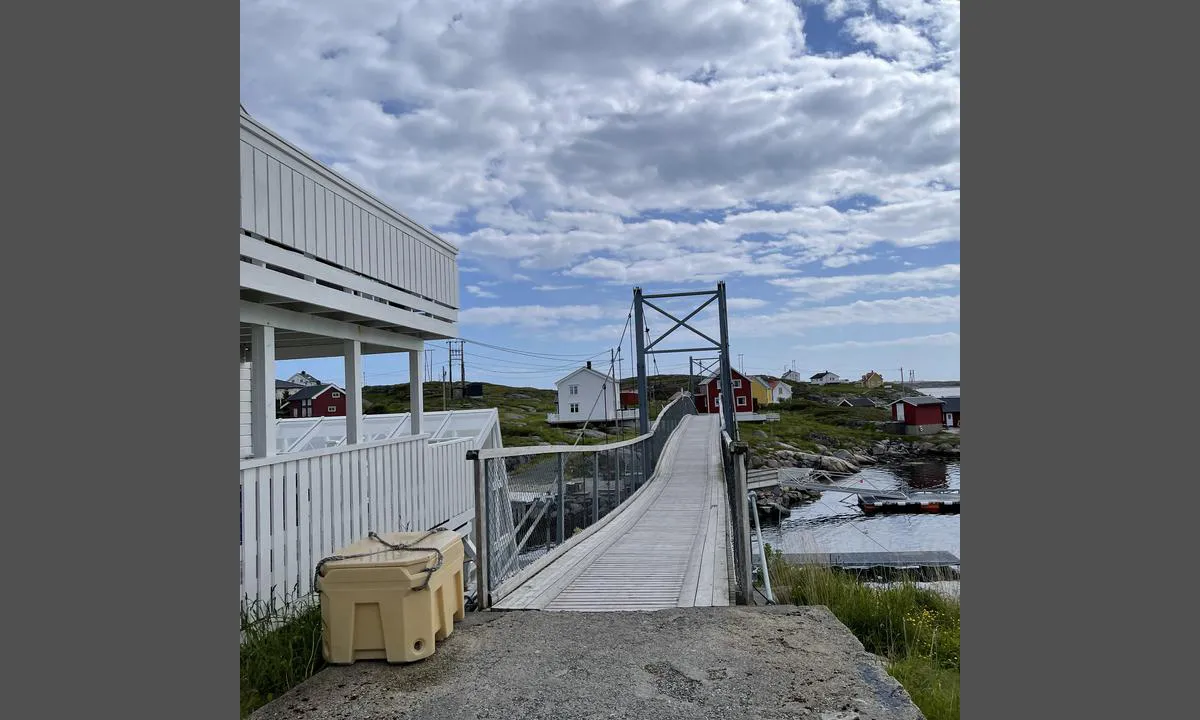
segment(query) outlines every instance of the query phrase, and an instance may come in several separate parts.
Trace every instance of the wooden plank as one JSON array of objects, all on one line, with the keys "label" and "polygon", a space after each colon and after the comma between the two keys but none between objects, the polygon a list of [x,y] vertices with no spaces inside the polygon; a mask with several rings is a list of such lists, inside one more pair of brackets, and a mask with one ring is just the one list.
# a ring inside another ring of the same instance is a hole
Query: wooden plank
[{"label": "wooden plank", "polygon": [[283,560],[286,592],[290,594],[299,591],[301,571],[299,557],[299,524],[297,516],[297,475],[299,462],[284,462],[281,473],[284,497],[283,518],[285,551],[283,555]]},{"label": "wooden plank", "polygon": [[259,567],[258,559],[259,551],[258,533],[259,523],[259,515],[258,490],[255,470],[241,471],[242,531],[242,591],[251,599],[257,598]]},{"label": "wooden plank", "polygon": [[271,547],[271,526],[270,521],[271,505],[270,482],[270,467],[253,469],[256,479],[255,484],[258,496],[257,500],[258,514],[258,554],[257,599],[270,602],[271,598],[272,572],[270,561]]},{"label": "wooden plank", "polygon": [[252,232],[256,231],[255,202],[254,159],[254,149],[245,142],[240,142],[240,184],[241,206],[241,228]]},{"label": "wooden plank", "polygon": [[269,211],[268,188],[268,159],[266,154],[260,150],[255,150],[253,159],[254,167],[254,201],[255,217],[253,231],[269,238]]},{"label": "wooden plank", "polygon": [[314,462],[311,458],[298,461],[298,476],[297,491],[299,499],[298,503],[297,514],[299,524],[298,541],[298,554],[301,574],[300,583],[300,589],[302,593],[308,593],[312,588],[313,575],[315,568],[315,561],[313,557],[312,528],[311,474]]}]

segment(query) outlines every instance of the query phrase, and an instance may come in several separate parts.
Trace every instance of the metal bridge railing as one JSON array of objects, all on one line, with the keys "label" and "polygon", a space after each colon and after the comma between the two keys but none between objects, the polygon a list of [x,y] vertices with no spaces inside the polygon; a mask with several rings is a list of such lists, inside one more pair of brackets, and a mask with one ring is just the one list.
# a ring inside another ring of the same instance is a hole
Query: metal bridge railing
[{"label": "metal bridge railing", "polygon": [[477,545],[476,572],[476,606],[481,609],[492,606],[574,544],[571,540],[613,513],[652,477],[667,441],[686,416],[697,414],[693,398],[681,391],[661,410],[648,433],[625,441],[600,445],[548,446],[488,449],[468,452],[468,459],[474,461],[476,494],[476,538],[486,538]]},{"label": "metal bridge railing", "polygon": [[722,416],[721,448],[727,499],[729,504],[730,531],[733,556],[734,578],[734,588],[737,605],[751,605],[753,589],[753,570],[751,552],[750,517],[750,498],[747,485],[748,455],[748,444],[732,439]]}]

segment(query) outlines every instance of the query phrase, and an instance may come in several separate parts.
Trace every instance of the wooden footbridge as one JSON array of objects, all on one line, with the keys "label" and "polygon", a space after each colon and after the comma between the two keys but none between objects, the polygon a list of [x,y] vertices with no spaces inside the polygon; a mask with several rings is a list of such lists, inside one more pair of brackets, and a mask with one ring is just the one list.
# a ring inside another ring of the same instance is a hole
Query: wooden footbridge
[{"label": "wooden footbridge", "polygon": [[654,610],[675,607],[730,605],[733,582],[727,501],[722,463],[718,415],[692,415],[685,417],[664,448],[657,472],[618,512],[607,517],[604,524],[525,581],[492,607],[508,610],[533,609],[560,611]]}]

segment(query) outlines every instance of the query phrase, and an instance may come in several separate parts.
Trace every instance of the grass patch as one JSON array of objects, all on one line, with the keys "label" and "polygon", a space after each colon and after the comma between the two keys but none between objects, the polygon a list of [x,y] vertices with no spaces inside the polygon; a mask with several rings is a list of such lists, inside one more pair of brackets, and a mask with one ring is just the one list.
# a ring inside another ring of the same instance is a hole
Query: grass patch
[{"label": "grass patch", "polygon": [[322,622],[319,604],[310,599],[268,603],[264,602],[244,603],[241,610],[240,689],[242,719],[321,670],[325,665],[321,648]]},{"label": "grass patch", "polygon": [[[556,390],[530,387],[513,387],[483,382],[483,398],[450,399],[440,381],[423,382],[424,407],[427,412],[449,410],[497,408],[504,447],[523,447],[541,443],[576,445],[576,435],[568,428],[552,426],[546,420],[547,414],[558,412]],[[406,413],[410,411],[408,384],[365,386],[363,392],[366,414]],[[655,418],[678,387],[665,379],[653,378],[649,416]],[[622,434],[612,434],[605,438],[583,437],[577,443],[581,445],[602,444],[636,436],[638,427],[634,424],[623,426]]]},{"label": "grass patch", "polygon": [[883,588],[866,586],[852,576],[824,566],[795,566],[784,561],[780,553],[767,547],[771,576],[778,601],[802,605],[824,605],[854,633],[867,650],[886,659],[888,672],[904,686],[917,706],[929,720],[959,720],[960,638],[960,607],[957,600],[909,583]]}]

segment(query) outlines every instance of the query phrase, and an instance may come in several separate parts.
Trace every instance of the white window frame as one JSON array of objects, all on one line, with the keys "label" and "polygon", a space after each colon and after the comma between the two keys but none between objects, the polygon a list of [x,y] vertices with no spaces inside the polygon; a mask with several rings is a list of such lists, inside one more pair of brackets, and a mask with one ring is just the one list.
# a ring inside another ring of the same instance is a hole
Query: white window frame
[{"label": "white window frame", "polygon": [[739,389],[742,387],[740,379],[735,378],[732,382],[732,387],[735,389]]},{"label": "white window frame", "polygon": [[579,395],[579,386],[574,384],[568,386],[569,395]]},{"label": "white window frame", "polygon": [[336,391],[332,391],[334,392],[331,392],[331,396],[333,399],[337,399],[341,397],[340,393]]},{"label": "white window frame", "polygon": [[333,405],[329,405],[328,407],[327,405],[327,412],[332,413],[333,413],[337,412],[337,408]]},{"label": "white window frame", "polygon": [[569,403],[569,413],[576,414],[580,412],[580,403]]},{"label": "white window frame", "polygon": [[747,399],[743,396],[736,396],[736,407],[746,407],[748,403],[747,404]]}]

